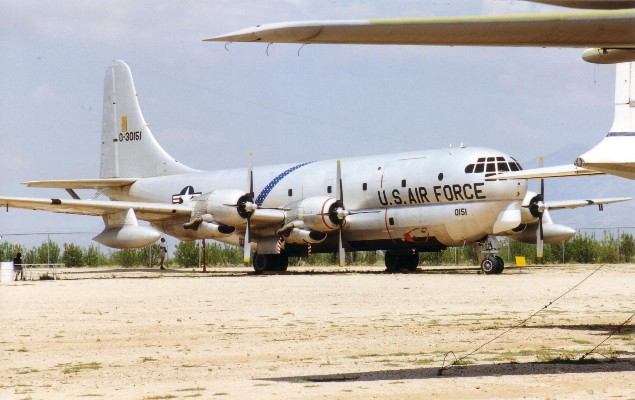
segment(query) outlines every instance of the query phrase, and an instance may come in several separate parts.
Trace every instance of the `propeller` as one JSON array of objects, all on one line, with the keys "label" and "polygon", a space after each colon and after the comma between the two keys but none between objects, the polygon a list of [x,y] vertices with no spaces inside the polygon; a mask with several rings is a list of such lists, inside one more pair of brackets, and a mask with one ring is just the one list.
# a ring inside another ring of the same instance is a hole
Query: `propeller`
[{"label": "propeller", "polygon": [[248,175],[247,179],[248,181],[249,191],[241,200],[239,214],[242,210],[242,214],[246,218],[247,222],[244,241],[244,265],[249,266],[251,258],[251,217],[257,207],[254,201],[253,178],[253,152],[250,151],[248,161]]},{"label": "propeller", "polygon": [[[540,179],[540,191],[530,202],[529,208],[532,215],[538,218],[538,229],[536,243],[536,254],[538,258],[542,258],[543,256],[544,239],[543,222],[543,215],[545,210],[544,201],[544,179]],[[542,168],[544,163],[544,159],[541,155],[539,158],[539,167]]]},{"label": "propeller", "polygon": [[341,161],[337,159],[337,166],[336,177],[337,179],[336,194],[337,201],[330,207],[328,214],[330,220],[338,225],[338,249],[339,263],[340,267],[345,267],[345,250],[343,244],[343,229],[346,217],[356,214],[375,213],[381,212],[377,210],[359,211],[348,211],[344,205],[343,184],[341,173]]},{"label": "propeller", "polygon": [[337,201],[331,212],[331,220],[337,221],[339,226],[338,233],[338,245],[339,267],[345,267],[345,251],[343,245],[343,241],[342,234],[344,222],[349,213],[344,207],[343,188],[341,173],[341,161],[337,159],[337,164],[336,177],[337,181],[336,188],[336,195]]}]

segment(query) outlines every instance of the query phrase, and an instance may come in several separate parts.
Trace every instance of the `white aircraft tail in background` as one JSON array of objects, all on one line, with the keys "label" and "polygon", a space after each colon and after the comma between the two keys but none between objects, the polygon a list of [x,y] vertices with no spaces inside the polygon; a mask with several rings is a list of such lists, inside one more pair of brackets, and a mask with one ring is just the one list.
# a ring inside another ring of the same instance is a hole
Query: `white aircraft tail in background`
[{"label": "white aircraft tail in background", "polygon": [[623,63],[616,66],[615,112],[613,124],[608,135],[596,146],[579,157],[575,162],[576,166],[623,177],[635,180],[635,63]]},{"label": "white aircraft tail in background", "polygon": [[489,179],[531,179],[565,177],[586,175],[607,174],[623,177],[628,179],[635,180],[635,62],[616,64],[615,111],[613,123],[607,136],[596,146],[578,157],[573,164],[533,169],[515,172],[503,173]]}]

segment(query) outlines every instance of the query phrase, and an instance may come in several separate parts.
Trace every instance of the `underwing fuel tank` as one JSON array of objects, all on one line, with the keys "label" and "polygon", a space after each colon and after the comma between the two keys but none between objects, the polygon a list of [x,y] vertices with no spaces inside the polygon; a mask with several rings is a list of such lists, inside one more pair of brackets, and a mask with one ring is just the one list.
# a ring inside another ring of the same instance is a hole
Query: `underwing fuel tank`
[{"label": "underwing fuel tank", "polygon": [[120,249],[129,248],[138,248],[147,246],[157,241],[160,237],[160,233],[150,228],[139,226],[124,226],[120,227],[108,227],[93,239],[97,242],[108,247]]},{"label": "underwing fuel tank", "polygon": [[121,249],[126,248],[140,248],[151,244],[157,241],[160,237],[160,233],[150,228],[139,226],[135,213],[132,209],[102,216],[106,227],[100,234],[93,238],[95,241],[108,247]]}]

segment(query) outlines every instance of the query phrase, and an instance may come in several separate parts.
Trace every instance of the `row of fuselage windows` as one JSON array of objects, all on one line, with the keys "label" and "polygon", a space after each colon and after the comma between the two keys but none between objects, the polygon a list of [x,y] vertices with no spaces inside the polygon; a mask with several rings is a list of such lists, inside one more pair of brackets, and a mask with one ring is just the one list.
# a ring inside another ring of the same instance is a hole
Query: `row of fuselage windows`
[{"label": "row of fuselage windows", "polygon": [[522,170],[521,165],[515,160],[506,161],[504,157],[482,157],[477,159],[477,163],[473,164],[469,164],[465,169],[465,173],[491,173],[502,172],[517,171]]},{"label": "row of fuselage windows", "polygon": [[[522,168],[518,162],[514,160],[508,161],[504,159],[504,157],[483,157],[478,159],[476,164],[470,164],[465,169],[465,173],[488,173],[505,172],[522,170]],[[327,188],[327,193],[332,194],[332,186],[328,185]],[[367,183],[362,183],[362,190],[367,191]],[[290,198],[293,194],[292,189],[288,189],[288,195]],[[406,180],[404,179],[401,183],[401,187],[406,187]]]}]

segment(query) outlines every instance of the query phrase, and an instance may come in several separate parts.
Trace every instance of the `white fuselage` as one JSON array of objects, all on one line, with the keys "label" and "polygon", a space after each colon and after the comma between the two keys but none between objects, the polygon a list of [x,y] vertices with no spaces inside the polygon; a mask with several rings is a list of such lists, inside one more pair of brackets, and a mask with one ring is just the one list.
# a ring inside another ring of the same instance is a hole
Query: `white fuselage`
[{"label": "white fuselage", "polygon": [[[499,151],[483,148],[451,148],[447,149],[341,159],[343,202],[350,213],[344,226],[344,238],[350,250],[379,250],[400,249],[437,250],[450,246],[469,244],[495,233],[494,226],[501,213],[510,209],[519,209],[527,191],[527,181],[485,181],[486,174],[509,169],[511,163],[516,164],[513,158]],[[336,160],[319,161],[258,167],[253,169],[255,203],[261,208],[283,208],[311,197],[336,197]],[[195,202],[198,195],[229,188],[248,192],[247,169],[218,170],[140,179],[127,190],[104,191],[111,199],[153,202]],[[174,221],[169,223],[152,224],[155,228],[184,239],[192,238],[187,231],[179,233],[176,227],[187,221]],[[245,231],[238,228],[234,234],[218,240],[235,245],[240,243]],[[335,235],[329,234],[329,238],[313,251],[333,251]],[[255,229],[254,238],[275,235],[275,228],[269,227],[264,230]],[[471,165],[472,172],[465,171]]]}]

